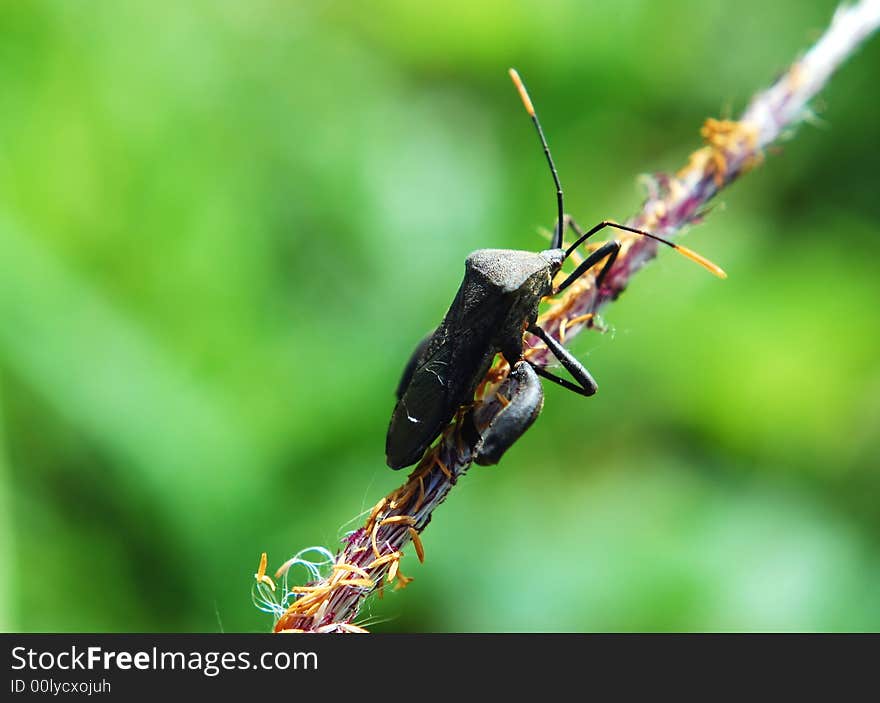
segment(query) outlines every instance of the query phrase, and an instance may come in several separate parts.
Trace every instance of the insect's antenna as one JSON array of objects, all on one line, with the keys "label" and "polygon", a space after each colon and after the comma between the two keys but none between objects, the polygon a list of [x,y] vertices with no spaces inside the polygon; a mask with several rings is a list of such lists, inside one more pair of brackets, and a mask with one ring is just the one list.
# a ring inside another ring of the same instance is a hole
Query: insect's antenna
[{"label": "insect's antenna", "polygon": [[562,247],[563,227],[563,192],[555,165],[551,153],[535,110],[525,86],[518,73],[515,69],[509,68],[509,74],[520,95],[525,108],[534,123],[539,137],[556,187],[558,213],[557,224],[553,239],[551,248],[557,249]]},{"label": "insect's antenna", "polygon": [[726,272],[719,266],[691,249],[674,243],[668,240],[646,231],[612,222],[605,221],[579,237],[565,252],[565,259],[585,240],[600,229],[607,226],[644,236],[669,246],[685,257],[700,265],[721,279],[727,278]]}]

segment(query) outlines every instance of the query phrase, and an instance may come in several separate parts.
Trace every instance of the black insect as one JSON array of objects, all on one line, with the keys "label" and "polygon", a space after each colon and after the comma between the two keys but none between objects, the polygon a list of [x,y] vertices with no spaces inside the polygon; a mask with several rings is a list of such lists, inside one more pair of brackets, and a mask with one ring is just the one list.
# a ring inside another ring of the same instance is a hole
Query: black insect
[{"label": "black insect", "polygon": [[[560,293],[591,268],[605,261],[595,280],[599,288],[614,263],[622,245],[616,240],[606,243],[587,256],[556,288],[552,282],[567,258],[583,242],[606,226],[642,235],[664,243],[722,276],[722,270],[691,251],[644,231],[605,220],[584,233],[564,212],[562,188],[543,131],[527,92],[517,72],[511,68],[510,75],[535,126],[556,187],[558,215],[551,248],[539,253],[504,249],[481,249],[466,258],[464,279],[446,315],[438,328],[418,345],[405,368],[396,392],[397,399],[386,438],[386,460],[390,467],[397,470],[417,462],[463,404],[469,402],[499,351],[510,365],[512,396],[488,427],[480,429],[473,461],[483,465],[497,463],[501,456],[531,425],[544,405],[539,375],[586,397],[595,394],[598,385],[583,365],[565,348],[536,324],[539,304],[544,298]],[[525,331],[539,337],[576,382],[572,383],[522,358]],[[563,230],[570,226],[577,240],[566,249],[562,248]]]}]

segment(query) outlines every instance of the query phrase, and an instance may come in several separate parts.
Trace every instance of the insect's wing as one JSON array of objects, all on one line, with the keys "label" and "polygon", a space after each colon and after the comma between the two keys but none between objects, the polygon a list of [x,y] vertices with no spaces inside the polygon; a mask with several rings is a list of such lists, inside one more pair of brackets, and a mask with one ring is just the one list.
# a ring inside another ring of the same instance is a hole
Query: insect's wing
[{"label": "insect's wing", "polygon": [[453,336],[430,343],[427,353],[419,360],[411,374],[409,381],[399,394],[399,399],[392,416],[386,440],[386,456],[388,465],[396,469],[410,465],[419,460],[424,452],[455,412],[454,395],[450,373],[456,353],[456,340]]},{"label": "insect's wing", "polygon": [[408,366],[398,390],[398,402],[393,412],[386,440],[386,461],[391,468],[398,469],[416,463],[451,419],[460,405],[471,399],[478,383],[485,373],[496,351],[493,339],[506,313],[506,299],[503,293],[484,276],[467,273],[444,320],[428,341],[422,354],[417,356],[410,377]]},{"label": "insect's wing", "polygon": [[397,399],[400,400],[410,383],[419,361],[429,346],[436,333],[436,331],[423,338],[413,352],[405,367],[395,393]]},{"label": "insect's wing", "polygon": [[390,468],[402,468],[418,461],[427,449],[453,417],[457,409],[472,398],[476,386],[487,370],[495,353],[491,340],[494,320],[487,319],[483,311],[471,311],[463,317],[448,316],[429,341],[422,356],[418,359],[408,383],[399,389],[399,399],[393,413],[386,440],[386,459]]}]

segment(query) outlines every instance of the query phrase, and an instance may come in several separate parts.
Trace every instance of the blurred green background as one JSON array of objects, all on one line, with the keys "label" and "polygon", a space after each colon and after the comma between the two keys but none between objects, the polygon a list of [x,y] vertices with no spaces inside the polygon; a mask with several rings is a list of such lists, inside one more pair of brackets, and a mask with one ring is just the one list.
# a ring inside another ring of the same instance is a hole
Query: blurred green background
[{"label": "blurred green background", "polygon": [[[641,203],[636,174],[683,166],[705,117],[736,113],[826,27],[834,1],[670,2],[316,2],[78,3],[60,1],[0,5],[0,629],[30,631],[266,631],[273,623],[250,603],[251,580],[262,550],[273,568],[304,546],[335,545],[354,517],[405,478],[384,467],[384,438],[399,374],[414,343],[441,318],[460,281],[464,256],[477,247],[541,248],[538,228],[552,225],[555,204],[542,156],[505,69],[519,67],[542,116],[566,190],[568,209],[583,224],[631,215]],[[686,242],[728,269],[723,283],[674,255],[661,255],[604,314],[612,333],[583,335],[572,345],[602,386],[591,401],[549,386],[541,419],[496,468],[474,468],[425,532],[426,564],[408,555],[402,568],[417,580],[406,590],[372,601],[362,616],[380,631],[879,629],[880,625],[880,334],[878,257],[880,108],[876,87],[880,40],[846,64],[816,104],[824,124],[803,126],[764,166],[733,187]]]}]

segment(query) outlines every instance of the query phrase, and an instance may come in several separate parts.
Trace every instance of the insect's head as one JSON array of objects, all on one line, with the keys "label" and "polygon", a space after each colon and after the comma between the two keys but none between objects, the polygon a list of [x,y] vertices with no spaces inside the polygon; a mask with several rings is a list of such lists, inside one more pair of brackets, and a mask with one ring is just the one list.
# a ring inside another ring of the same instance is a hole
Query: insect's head
[{"label": "insect's head", "polygon": [[552,248],[540,252],[540,256],[548,263],[550,272],[551,278],[558,273],[567,257],[566,251],[561,248]]}]

